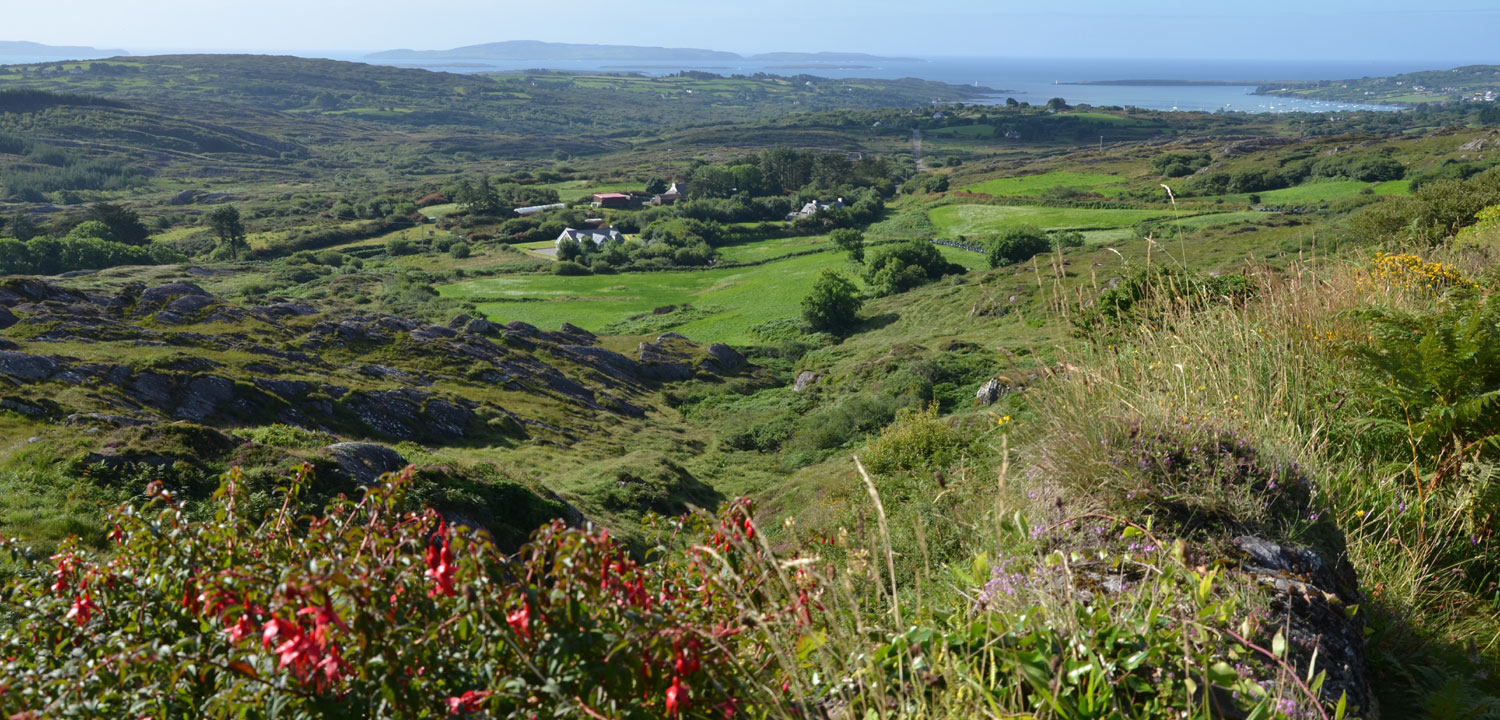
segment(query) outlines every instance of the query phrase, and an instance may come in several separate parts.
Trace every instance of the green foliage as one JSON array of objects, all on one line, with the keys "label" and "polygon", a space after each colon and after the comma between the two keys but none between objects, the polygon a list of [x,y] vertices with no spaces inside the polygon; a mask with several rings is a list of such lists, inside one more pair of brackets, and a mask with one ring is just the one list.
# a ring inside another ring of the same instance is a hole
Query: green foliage
[{"label": "green foliage", "polygon": [[904,409],[897,414],[895,422],[884,429],[876,440],[872,442],[862,458],[870,471],[881,475],[925,469],[944,469],[954,462],[967,443],[965,439],[948,421],[938,418],[938,408],[935,404],[922,411]]},{"label": "green foliage", "polygon": [[919,239],[879,246],[870,257],[864,269],[863,280],[875,296],[886,296],[900,293],[950,274],[962,273],[965,269],[947,261],[933,244]]},{"label": "green foliage", "polygon": [[[361,501],[337,500],[314,518],[302,518],[298,499],[311,479],[305,468],[289,478],[286,503],[265,517],[248,516],[238,474],[227,475],[208,522],[194,521],[171,495],[158,491],[150,507],[117,512],[110,521],[117,546],[108,561],[68,544],[49,562],[8,546],[23,569],[5,580],[4,594],[23,615],[0,633],[5,662],[0,665],[0,711],[108,718],[141,714],[239,718],[246,707],[275,707],[284,718],[437,717],[480,711],[501,715],[584,706],[612,716],[682,715],[708,718],[752,699],[752,677],[736,672],[740,651],[753,656],[778,627],[795,624],[796,607],[758,617],[758,630],[732,630],[740,611],[733,598],[753,588],[729,576],[712,582],[730,592],[704,594],[703,553],[693,550],[650,565],[638,565],[606,534],[549,526],[512,560],[484,538],[447,526],[436,512],[416,510],[407,498],[410,476],[395,477],[365,491]],[[742,565],[754,549],[748,505],[734,504],[717,520],[675,524],[676,531],[714,546],[715,559]]]},{"label": "green foliage", "polygon": [[561,260],[553,266],[553,274],[561,276],[579,276],[592,275],[593,271],[588,267],[577,262]]},{"label": "green foliage", "polygon": [[848,253],[851,260],[861,264],[864,260],[864,236],[860,231],[850,228],[839,228],[830,233],[830,239],[836,247]]},{"label": "green foliage", "polygon": [[206,221],[219,243],[218,250],[237,260],[242,252],[249,250],[249,245],[239,211],[234,205],[220,205],[207,214]]},{"label": "green foliage", "polygon": [[831,270],[824,270],[815,280],[809,293],[802,301],[802,316],[814,330],[835,333],[843,333],[851,329],[856,320],[862,301],[854,284],[841,274]]},{"label": "green foliage", "polygon": [[1215,305],[1241,303],[1253,297],[1257,292],[1250,278],[1242,274],[1208,275],[1184,270],[1176,266],[1157,266],[1138,269],[1098,296],[1093,305],[1071,317],[1076,333],[1087,336],[1101,331],[1136,325],[1154,326],[1174,313],[1183,310],[1195,312]]},{"label": "green foliage", "polygon": [[1407,437],[1428,455],[1440,459],[1451,452],[1460,456],[1476,453],[1490,455],[1500,448],[1500,297],[1493,293],[1458,292],[1429,311],[1405,312],[1387,308],[1369,308],[1349,315],[1369,329],[1370,341],[1353,343],[1348,350],[1365,371],[1365,390],[1374,410],[1378,429],[1391,439],[1391,446],[1399,448]]},{"label": "green foliage", "polygon": [[1051,250],[1053,245],[1047,234],[1035,226],[1024,224],[1009,228],[985,242],[990,267],[994,268],[1031,259],[1035,255]]}]

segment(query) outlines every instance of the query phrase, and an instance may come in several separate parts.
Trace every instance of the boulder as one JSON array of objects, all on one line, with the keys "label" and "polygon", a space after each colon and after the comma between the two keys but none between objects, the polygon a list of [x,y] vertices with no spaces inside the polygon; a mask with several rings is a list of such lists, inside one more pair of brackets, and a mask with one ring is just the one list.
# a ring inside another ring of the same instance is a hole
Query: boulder
[{"label": "boulder", "polygon": [[976,393],[976,400],[979,404],[988,405],[992,404],[998,401],[1005,393],[1009,391],[1009,387],[1004,384],[997,378],[992,378],[983,384]]},{"label": "boulder", "polygon": [[8,328],[16,324],[20,320],[7,308],[0,305],[0,330]]},{"label": "boulder", "polygon": [[383,474],[402,471],[409,463],[396,451],[379,444],[362,442],[342,442],[323,448],[338,469],[340,473],[353,482],[363,485],[372,485]]},{"label": "boulder", "polygon": [[1351,717],[1374,717],[1376,712],[1365,655],[1364,615],[1353,610],[1362,601],[1353,570],[1343,563],[1331,565],[1311,549],[1273,542],[1252,535],[1233,538],[1233,544],[1242,554],[1240,570],[1248,574],[1272,593],[1267,627],[1286,628],[1289,657],[1299,674],[1306,673],[1316,656],[1316,670],[1328,673],[1319,693],[1326,706],[1336,703],[1345,695]]},{"label": "boulder", "polygon": [[58,363],[46,357],[11,351],[0,351],[0,374],[6,375],[20,382],[39,382],[48,379],[59,370]]},{"label": "boulder", "polygon": [[205,375],[194,378],[187,383],[182,403],[173,413],[175,418],[199,422],[210,422],[219,420],[224,408],[235,399],[235,383],[224,377]]},{"label": "boulder", "polygon": [[210,293],[193,283],[182,281],[177,281],[150,288],[141,292],[139,299],[141,303],[157,306],[161,306],[179,297],[186,296],[212,297]]},{"label": "boulder", "polygon": [[811,371],[803,371],[796,376],[792,388],[794,392],[802,392],[813,386],[819,378],[819,375]]},{"label": "boulder", "polygon": [[699,363],[699,368],[722,374],[734,372],[744,365],[745,361],[744,357],[730,346],[720,343],[714,343],[709,346],[706,351],[709,356]]}]

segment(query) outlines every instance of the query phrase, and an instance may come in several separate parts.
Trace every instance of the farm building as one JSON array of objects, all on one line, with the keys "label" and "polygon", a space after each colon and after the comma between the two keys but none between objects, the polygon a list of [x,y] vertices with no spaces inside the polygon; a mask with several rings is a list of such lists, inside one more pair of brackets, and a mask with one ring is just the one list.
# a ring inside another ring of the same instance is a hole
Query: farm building
[{"label": "farm building", "polygon": [[620,208],[629,207],[632,202],[631,196],[621,193],[594,193],[592,203],[594,207],[607,208]]},{"label": "farm building", "polygon": [[591,243],[592,248],[596,249],[611,242],[622,242],[626,239],[623,234],[611,227],[592,229],[579,229],[569,228],[564,230],[557,239],[555,244],[559,246],[566,240],[572,240],[581,244],[586,242]]},{"label": "farm building", "polygon": [[824,203],[817,201],[812,201],[807,203],[798,211],[787,215],[785,219],[789,222],[797,220],[798,218],[810,216],[831,208],[843,208],[845,205],[842,198],[838,198],[834,203]]},{"label": "farm building", "polygon": [[651,203],[654,205],[672,205],[683,200],[685,196],[685,188],[681,186],[677,183],[673,183],[668,190],[653,197]]}]

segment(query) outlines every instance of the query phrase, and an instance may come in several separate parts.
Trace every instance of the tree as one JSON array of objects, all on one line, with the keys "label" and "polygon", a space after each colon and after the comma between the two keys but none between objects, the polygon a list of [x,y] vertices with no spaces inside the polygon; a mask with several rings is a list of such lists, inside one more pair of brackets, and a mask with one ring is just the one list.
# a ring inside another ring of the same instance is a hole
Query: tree
[{"label": "tree", "polygon": [[859,263],[864,263],[864,241],[862,233],[858,230],[849,228],[841,228],[833,231],[830,236],[835,245],[842,250],[848,252],[850,259]]},{"label": "tree", "polygon": [[845,332],[853,326],[862,303],[855,285],[843,275],[831,270],[824,270],[814,282],[811,291],[802,301],[802,316],[815,330],[838,333]]},{"label": "tree", "polygon": [[219,242],[219,246],[233,259],[238,259],[240,251],[249,249],[244,227],[239,212],[234,205],[223,205],[216,208],[208,214],[207,219],[212,230]]},{"label": "tree", "polygon": [[109,237],[103,238],[130,245],[135,246],[146,245],[149,241],[149,230],[142,222],[138,213],[134,210],[125,206],[108,203],[97,203],[89,207],[87,214],[88,219],[104,223],[109,228]]},{"label": "tree", "polygon": [[36,223],[26,213],[18,211],[10,220],[8,224],[8,235],[22,241],[27,241],[37,236],[40,231]]},{"label": "tree", "polygon": [[874,295],[886,296],[902,292],[948,274],[963,273],[963,267],[948,262],[933,244],[926,241],[914,239],[909,241],[881,246],[874,251],[867,262],[864,273],[864,281]]},{"label": "tree", "polygon": [[1020,225],[1006,230],[988,241],[988,258],[990,267],[995,268],[1029,259],[1039,253],[1050,251],[1052,244],[1045,233],[1037,227],[1030,225]]},{"label": "tree", "polygon": [[1052,111],[1059,111],[1069,109],[1065,99],[1060,97],[1055,97],[1048,100],[1046,107]]},{"label": "tree", "polygon": [[655,195],[665,193],[669,188],[668,184],[663,178],[653,178],[645,184],[645,193]]}]

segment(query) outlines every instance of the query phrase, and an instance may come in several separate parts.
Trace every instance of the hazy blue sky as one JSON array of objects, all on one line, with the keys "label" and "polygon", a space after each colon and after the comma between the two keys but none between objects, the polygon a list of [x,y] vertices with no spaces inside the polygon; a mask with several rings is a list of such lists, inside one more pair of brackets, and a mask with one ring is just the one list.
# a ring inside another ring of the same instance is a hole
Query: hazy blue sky
[{"label": "hazy blue sky", "polygon": [[3,39],[135,49],[284,49],[356,50],[397,48],[436,49],[511,39],[698,47],[746,52],[778,50],[836,50],[894,54],[998,56],[1295,59],[1420,59],[1500,62],[1500,9],[1495,0],[1266,0],[1232,3],[1096,0],[1021,2],[1010,0],[651,0],[639,3],[598,0],[547,2],[504,0],[216,0],[70,0],[66,3],[5,1]]}]

